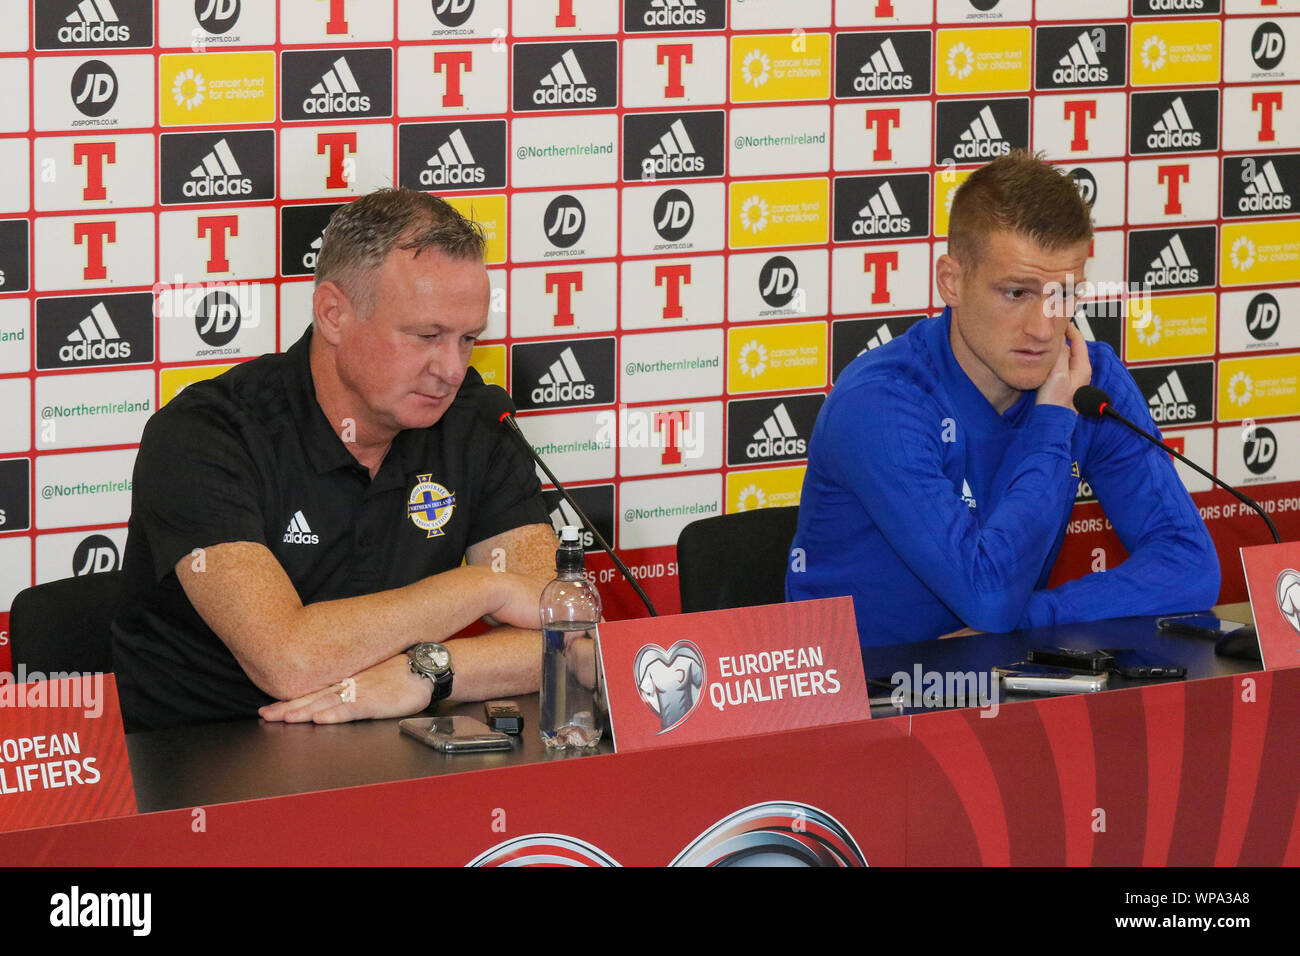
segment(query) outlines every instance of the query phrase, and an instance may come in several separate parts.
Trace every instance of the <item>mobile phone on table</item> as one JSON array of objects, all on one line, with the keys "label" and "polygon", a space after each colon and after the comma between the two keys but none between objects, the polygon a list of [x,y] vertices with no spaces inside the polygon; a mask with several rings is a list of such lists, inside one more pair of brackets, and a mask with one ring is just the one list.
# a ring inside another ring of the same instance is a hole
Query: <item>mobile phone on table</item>
[{"label": "mobile phone on table", "polygon": [[1115,661],[1113,671],[1127,678],[1149,679],[1164,678],[1184,678],[1186,674],[1186,667],[1162,659],[1148,651],[1129,648],[1107,649],[1113,656]]},{"label": "mobile phone on table", "polygon": [[494,731],[481,721],[468,716],[449,716],[451,717],[409,718],[399,721],[400,732],[444,753],[472,752],[511,749],[511,738],[505,734]]},{"label": "mobile phone on table", "polygon": [[1209,612],[1194,613],[1166,616],[1156,619],[1157,629],[1165,633],[1205,638],[1217,640],[1229,633],[1245,626],[1242,622],[1224,620]]},{"label": "mobile phone on table", "polygon": [[1073,671],[1095,674],[1102,674],[1110,670],[1114,662],[1113,657],[1104,650],[1088,650],[1060,647],[1032,648],[1027,652],[1028,660],[1033,663],[1067,668]]},{"label": "mobile phone on table", "polygon": [[1012,692],[1050,694],[1055,695],[1098,692],[1105,689],[1108,684],[1109,675],[1105,673],[1095,674],[1081,674],[1068,669],[1037,665],[1032,662],[1021,662],[1006,667],[996,667],[993,672],[1001,678],[1003,690]]}]

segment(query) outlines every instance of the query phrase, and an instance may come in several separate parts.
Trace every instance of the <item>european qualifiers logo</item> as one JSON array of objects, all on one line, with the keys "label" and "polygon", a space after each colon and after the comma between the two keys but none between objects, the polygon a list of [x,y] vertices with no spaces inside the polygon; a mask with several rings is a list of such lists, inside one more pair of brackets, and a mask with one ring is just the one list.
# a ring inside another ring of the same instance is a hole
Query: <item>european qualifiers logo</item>
[{"label": "european qualifiers logo", "polygon": [[195,17],[201,28],[210,34],[218,36],[228,33],[238,22],[241,11],[241,0],[194,0]]},{"label": "european qualifiers logo", "polygon": [[517,112],[553,110],[576,110],[612,108],[618,106],[618,41],[589,41],[569,43],[514,44],[513,49],[513,109]]},{"label": "european qualifiers logo", "polygon": [[39,370],[152,363],[154,356],[154,309],[152,292],[91,296],[45,297],[36,299],[36,363]]},{"label": "european qualifiers logo", "polygon": [[935,162],[940,165],[953,160],[959,165],[975,164],[982,165],[1017,148],[1029,148],[1029,98],[986,98],[939,101],[936,106]]},{"label": "european qualifiers logo", "polygon": [[626,33],[722,30],[726,28],[726,0],[623,0],[623,28]]},{"label": "european qualifiers logo", "polygon": [[525,410],[588,406],[609,404],[615,402],[616,360],[616,343],[613,337],[514,344],[511,350],[513,397],[518,408]]},{"label": "european qualifiers logo", "polygon": [[1221,12],[1221,0],[1133,0],[1132,13],[1134,17],[1158,17],[1176,14],[1187,14],[1191,15],[1214,14]]},{"label": "european qualifiers logo", "polygon": [[189,133],[164,133],[160,135],[159,152],[161,202],[165,205],[191,203],[208,203],[275,199],[275,131],[259,130]]},{"label": "european qualifiers logo", "polygon": [[[110,65],[103,60],[95,59],[82,63],[73,74],[69,92],[74,105],[81,114],[90,119],[99,119],[112,109],[118,97],[119,87],[117,75]],[[104,123],[112,124],[112,120]]]},{"label": "european qualifiers logo", "polygon": [[393,54],[392,48],[365,48],[285,52],[281,56],[281,118],[286,121],[381,117],[392,116]]},{"label": "european qualifiers logo", "polygon": [[1174,229],[1133,230],[1129,233],[1128,256],[1128,280],[1130,284],[1140,284],[1156,292],[1215,286],[1216,282],[1217,250],[1216,226],[1199,226]]},{"label": "european qualifiers logo", "polygon": [[434,192],[503,188],[506,183],[506,123],[503,119],[427,124],[403,124],[398,127],[400,185],[413,189]]},{"label": "european qualifiers logo", "polygon": [[727,407],[727,465],[733,466],[806,459],[808,442],[818,414],[825,399],[824,395],[816,394],[728,401]]},{"label": "european qualifiers logo", "polygon": [[567,249],[575,245],[582,237],[586,224],[586,215],[584,207],[577,197],[570,194],[561,194],[553,199],[548,205],[543,216],[543,231],[548,242],[558,249]]},{"label": "european qualifiers logo", "polygon": [[839,33],[836,37],[835,97],[842,99],[928,95],[931,85],[932,35],[929,30],[884,33],[876,32]]},{"label": "european qualifiers logo", "polygon": [[153,47],[153,4],[148,0],[39,0],[34,5],[35,46],[37,50],[146,48]]},{"label": "european qualifiers logo", "polygon": [[281,211],[281,276],[313,276],[324,230],[333,213],[342,204],[322,204],[318,205],[284,205]]},{"label": "european qualifiers logo", "polygon": [[669,189],[662,193],[654,204],[652,217],[655,230],[664,241],[664,248],[680,242],[689,234],[695,218],[694,206],[689,195],[681,189]]},{"label": "european qualifiers logo", "polygon": [[[570,495],[590,520],[600,534],[611,547],[618,547],[615,541],[614,502],[614,484],[601,484],[568,488]],[[602,550],[591,531],[586,528],[571,507],[563,498],[558,490],[551,489],[542,491],[543,500],[549,514],[552,525],[558,534],[567,524],[579,529],[579,535],[585,551],[589,552]]]},{"label": "european qualifiers logo", "polygon": [[1296,207],[1296,197],[1300,195],[1300,154],[1272,154],[1265,155],[1224,157],[1223,174],[1222,214],[1224,218],[1258,217],[1290,215]]},{"label": "european qualifiers logo", "polygon": [[1160,427],[1205,423],[1212,421],[1214,362],[1134,367],[1129,369],[1145,400],[1154,421]]},{"label": "european qualifiers logo", "polygon": [[26,219],[0,220],[0,295],[28,290],[30,283],[30,222]]},{"label": "european qualifiers logo", "polygon": [[726,132],[725,112],[718,110],[677,113],[641,113],[625,115],[623,131],[623,180],[627,182],[716,177],[723,176]]},{"label": "european qualifiers logo", "polygon": [[1036,36],[1035,88],[1040,90],[1124,87],[1126,76],[1127,27],[1124,23],[1079,27],[1038,27]]},{"label": "european qualifiers logo", "polygon": [[31,478],[30,460],[26,458],[0,460],[0,533],[13,532],[27,530],[30,526],[30,516],[31,500],[30,496]]},{"label": "european qualifiers logo", "polygon": [[930,179],[927,173],[886,176],[841,177],[834,180],[834,241],[847,242],[923,237],[929,235]]},{"label": "european qualifiers logo", "polygon": [[842,320],[833,322],[831,332],[832,366],[832,384],[857,357],[883,345],[904,334],[914,325],[927,316],[921,315],[909,315],[880,318]]},{"label": "european qualifiers logo", "polygon": [[1218,149],[1219,91],[1215,90],[1188,90],[1161,92],[1133,92],[1130,97],[1130,153],[1134,155],[1210,151]]}]

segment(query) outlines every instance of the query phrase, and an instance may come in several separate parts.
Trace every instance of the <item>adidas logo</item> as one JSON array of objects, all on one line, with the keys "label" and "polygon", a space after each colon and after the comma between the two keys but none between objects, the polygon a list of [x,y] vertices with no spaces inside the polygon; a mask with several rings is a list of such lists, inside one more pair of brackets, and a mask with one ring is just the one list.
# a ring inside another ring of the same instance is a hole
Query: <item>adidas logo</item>
[{"label": "adidas logo", "polygon": [[128,42],[131,37],[130,27],[121,22],[110,0],[81,0],[74,11],[66,17],[66,25],[60,27],[57,33],[58,41],[65,43],[114,42]]},{"label": "adidas logo", "polygon": [[867,342],[866,346],[862,351],[869,351],[879,347],[893,340],[894,337],[887,324],[882,324],[878,332]]},{"label": "adidas logo", "polygon": [[101,301],[93,307],[90,312],[67,337],[67,343],[60,348],[59,359],[65,362],[129,358],[131,354],[131,343],[123,340],[104,305]]},{"label": "adidas logo", "polygon": [[323,239],[323,235],[316,238],[311,244],[308,251],[302,256],[302,262],[304,267],[314,271]]},{"label": "adidas logo", "polygon": [[859,75],[853,79],[853,88],[859,92],[890,91],[910,90],[913,85],[912,77],[907,75],[891,39],[886,39],[881,46],[860,69]]},{"label": "adidas logo", "polygon": [[1154,421],[1158,423],[1175,422],[1195,418],[1197,413],[1196,406],[1190,400],[1181,382],[1177,370],[1173,370],[1160,386],[1155,394],[1147,400]]},{"label": "adidas logo", "polygon": [[594,102],[598,95],[596,89],[589,84],[573,50],[569,49],[542,79],[539,88],[533,92],[533,101],[539,105],[564,105]]},{"label": "adidas logo", "polygon": [[961,492],[961,500],[971,509],[977,509],[977,503],[972,491],[967,480],[963,479]]},{"label": "adidas logo", "polygon": [[858,218],[852,223],[851,230],[855,236],[875,236],[906,232],[911,228],[910,218],[903,215],[890,183],[887,180],[858,212]]},{"label": "adidas logo", "polygon": [[579,529],[579,538],[585,551],[594,545],[594,537],[591,531],[587,529],[577,514],[562,497],[550,514],[550,520],[557,534],[567,525]]},{"label": "adidas logo", "polygon": [[1151,286],[1182,285],[1199,282],[1199,270],[1192,266],[1180,236],[1175,234],[1156,258],[1151,261],[1150,267],[1144,276],[1144,282]]},{"label": "adidas logo", "polygon": [[646,26],[692,26],[705,24],[707,17],[706,12],[698,8],[696,0],[653,0],[643,16],[643,21]]},{"label": "adidas logo", "polygon": [[361,94],[361,90],[345,57],[339,57],[318,83],[311,88],[302,106],[305,113],[324,114],[345,112],[352,113],[369,111],[371,102],[369,97]]},{"label": "adidas logo", "polygon": [[1161,119],[1156,122],[1151,133],[1147,135],[1146,144],[1150,149],[1175,149],[1193,147],[1199,147],[1202,143],[1201,134],[1197,131],[1181,96],[1178,96],[1163,113]]},{"label": "adidas logo", "polygon": [[956,159],[989,159],[1008,154],[1011,149],[1011,144],[1004,139],[990,106],[983,106],[977,116],[963,133],[954,148],[954,154]]},{"label": "adidas logo", "polygon": [[588,382],[578,363],[571,347],[566,347],[555,362],[551,364],[549,371],[540,378],[539,383],[531,392],[531,401],[537,403],[572,401],[589,401],[594,398],[595,390],[594,385]]},{"label": "adidas logo", "polygon": [[1292,199],[1283,186],[1272,160],[1268,160],[1245,189],[1245,193],[1238,201],[1238,209],[1243,212],[1263,212],[1288,210],[1292,208]]},{"label": "adidas logo", "polygon": [[186,197],[196,198],[214,196],[239,196],[251,193],[253,188],[252,179],[243,176],[242,171],[230,148],[226,139],[222,138],[190,173],[190,179],[183,184],[182,191]]},{"label": "adidas logo", "polygon": [[301,510],[295,512],[288,525],[282,539],[284,543],[315,545],[319,543],[319,536],[312,532]]},{"label": "adidas logo", "polygon": [[678,117],[671,125],[668,131],[661,136],[659,142],[651,148],[649,156],[641,162],[643,174],[687,173],[702,173],[705,168],[705,158],[697,153],[682,120]]},{"label": "adidas logo", "polygon": [[482,183],[486,177],[485,169],[477,164],[461,129],[457,128],[427,161],[426,168],[419,172],[419,182],[425,186],[433,186]]},{"label": "adidas logo", "polygon": [[800,438],[783,401],[773,411],[760,428],[753,435],[753,440],[746,447],[747,458],[754,459],[780,456],[805,455],[807,446],[806,442]]},{"label": "adidas logo", "polygon": [[1059,62],[1059,66],[1053,71],[1052,78],[1055,83],[1087,83],[1106,82],[1109,78],[1108,68],[1101,65],[1097,50],[1089,33],[1083,31]]}]

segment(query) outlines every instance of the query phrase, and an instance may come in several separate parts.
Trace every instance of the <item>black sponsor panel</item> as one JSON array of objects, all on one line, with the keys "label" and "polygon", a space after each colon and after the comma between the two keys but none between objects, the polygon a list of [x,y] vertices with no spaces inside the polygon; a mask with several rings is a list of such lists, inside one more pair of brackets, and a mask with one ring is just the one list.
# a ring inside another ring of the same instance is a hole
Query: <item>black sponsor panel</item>
[{"label": "black sponsor panel", "polygon": [[1257,68],[1264,74],[1274,70],[1281,62],[1285,54],[1286,46],[1286,37],[1281,25],[1272,21],[1266,21],[1258,26],[1253,33],[1250,44],[1250,54]]},{"label": "black sponsor panel", "polygon": [[90,574],[110,572],[121,568],[120,552],[114,541],[105,534],[90,534],[75,547],[71,565],[72,576],[85,576]]},{"label": "black sponsor panel", "polygon": [[116,73],[105,60],[87,60],[78,66],[69,85],[69,95],[75,107],[85,116],[92,118],[99,118],[109,112],[115,104],[119,93],[119,83]]},{"label": "black sponsor panel", "polygon": [[194,0],[194,12],[196,20],[203,29],[212,35],[222,35],[230,31],[239,20],[242,5],[241,0]]},{"label": "black sponsor panel", "polygon": [[789,257],[778,254],[767,259],[760,269],[758,280],[758,292],[763,301],[773,310],[783,309],[790,304],[799,288],[799,273],[796,264]]},{"label": "black sponsor panel", "polygon": [[30,509],[31,505],[30,488],[30,461],[26,458],[0,460],[0,534],[26,530],[30,527]]},{"label": "black sponsor panel", "polygon": [[1247,305],[1243,319],[1248,333],[1257,341],[1266,342],[1272,338],[1278,329],[1281,318],[1280,304],[1275,296],[1269,292],[1263,291],[1254,295]]},{"label": "black sponsor panel", "polygon": [[853,242],[929,236],[930,188],[929,173],[884,176],[839,177],[835,179],[833,202],[834,240],[838,242]]},{"label": "black sponsor panel", "polygon": [[624,31],[628,33],[651,32],[675,32],[697,30],[723,30],[726,26],[726,0],[695,0],[690,4],[667,4],[653,0],[623,0],[623,17]]},{"label": "black sponsor panel", "polygon": [[515,44],[513,48],[513,108],[516,112],[616,108],[618,99],[618,41],[586,41],[588,42]]},{"label": "black sponsor panel", "polygon": [[562,194],[552,199],[543,214],[542,221],[543,232],[549,242],[557,248],[569,248],[578,242],[585,230],[586,218],[585,208],[577,197],[570,194]]},{"label": "black sponsor panel", "polygon": [[331,216],[342,204],[285,205],[281,212],[281,276],[309,276],[314,274],[322,234]]},{"label": "black sponsor panel", "polygon": [[275,199],[275,134],[272,129],[261,130],[185,133],[163,133],[160,137],[160,195],[162,204],[199,203],[222,203]]},{"label": "black sponsor panel", "polygon": [[1211,151],[1218,149],[1219,93],[1217,89],[1204,90],[1187,89],[1175,91],[1135,92],[1130,95],[1130,153],[1134,155]]},{"label": "black sponsor panel", "polygon": [[652,211],[652,220],[657,234],[668,243],[676,243],[686,238],[692,228],[694,220],[694,206],[690,195],[680,189],[668,189],[659,196]]},{"label": "black sponsor panel", "polygon": [[932,33],[928,30],[893,32],[840,32],[836,37],[835,97],[839,98],[894,97],[929,94],[931,82]]},{"label": "black sponsor panel", "polygon": [[1156,292],[1206,287],[1216,285],[1217,251],[1216,226],[1202,226],[1173,229],[1130,230],[1128,245],[1128,282],[1141,284]]},{"label": "black sponsor panel", "polygon": [[513,397],[519,410],[545,409],[609,404],[615,401],[616,363],[616,345],[613,337],[515,344],[511,349]]},{"label": "black sponsor panel", "polygon": [[1127,56],[1127,26],[1122,23],[1112,24],[1084,24],[1066,27],[1038,27],[1036,34],[1035,89],[1063,89],[1121,87],[1125,85]]},{"label": "black sponsor panel", "polygon": [[383,117],[392,116],[393,54],[392,48],[364,48],[282,52],[281,57],[281,118],[286,121],[299,120],[322,121],[347,118]]},{"label": "black sponsor panel", "polygon": [[883,317],[841,320],[833,322],[831,331],[832,357],[832,384],[848,365],[860,355],[885,344],[902,335],[915,324],[927,316],[921,315]]},{"label": "black sponsor panel", "polygon": [[1123,355],[1124,321],[1129,304],[1126,300],[1119,298],[1087,300],[1079,304],[1073,322],[1087,340],[1101,342],[1109,345],[1118,357]]},{"label": "black sponsor panel", "polygon": [[149,292],[75,296],[45,297],[36,299],[35,341],[37,370],[151,363],[154,357],[153,293]]},{"label": "black sponsor panel", "polygon": [[1225,157],[1223,161],[1223,174],[1222,217],[1229,218],[1292,215],[1300,205],[1300,154],[1266,154],[1262,155]]},{"label": "black sponsor panel", "polygon": [[938,165],[951,161],[960,165],[973,164],[982,165],[1017,148],[1027,149],[1029,144],[1029,99],[1025,97],[1011,98],[986,98],[967,100],[941,100],[936,105],[935,159]]},{"label": "black sponsor panel", "polygon": [[1262,476],[1267,474],[1277,460],[1279,447],[1276,434],[1264,425],[1256,425],[1243,434],[1242,457],[1246,467],[1253,475]]},{"label": "black sponsor panel", "polygon": [[438,193],[459,190],[505,187],[506,181],[506,122],[502,120],[417,124],[402,124],[399,128],[399,184],[412,189]]},{"label": "black sponsor panel", "polygon": [[434,18],[444,27],[454,29],[462,26],[473,16],[475,8],[475,0],[433,0],[432,4]]},{"label": "black sponsor panel", "polygon": [[25,219],[0,220],[0,295],[26,291],[30,283],[30,243],[29,222]]},{"label": "black sponsor panel", "polygon": [[[614,487],[611,483],[591,486],[567,487],[570,496],[595,527],[611,548],[616,548],[614,514]],[[582,524],[580,519],[558,490],[547,489],[542,492],[544,502],[557,535],[566,524],[577,527],[585,552],[603,551],[591,531]]]},{"label": "black sponsor panel", "polygon": [[1221,10],[1221,0],[1132,0],[1132,14],[1136,17],[1158,17],[1176,15],[1218,14]]},{"label": "black sponsor panel", "polygon": [[40,50],[140,48],[153,47],[153,3],[148,0],[38,0],[34,4],[35,49]]},{"label": "black sponsor panel", "polygon": [[1132,367],[1129,371],[1147,403],[1148,409],[1158,427],[1163,430],[1188,424],[1209,423],[1213,418],[1213,396],[1214,362]]},{"label": "black sponsor panel", "polygon": [[623,178],[625,182],[664,180],[720,176],[724,175],[725,135],[725,113],[719,110],[675,113],[642,113],[625,115],[623,130]]},{"label": "black sponsor panel", "polygon": [[1077,166],[1068,171],[1076,185],[1084,202],[1095,207],[1100,197],[1098,186],[1095,176],[1086,166]]},{"label": "black sponsor panel", "polygon": [[194,322],[196,334],[206,346],[216,349],[229,344],[238,333],[243,321],[243,314],[237,298],[229,292],[222,289],[213,289],[205,294],[196,305]]},{"label": "black sponsor panel", "polygon": [[814,424],[826,396],[821,394],[738,400],[728,401],[727,448],[727,466],[799,460],[805,459]]}]

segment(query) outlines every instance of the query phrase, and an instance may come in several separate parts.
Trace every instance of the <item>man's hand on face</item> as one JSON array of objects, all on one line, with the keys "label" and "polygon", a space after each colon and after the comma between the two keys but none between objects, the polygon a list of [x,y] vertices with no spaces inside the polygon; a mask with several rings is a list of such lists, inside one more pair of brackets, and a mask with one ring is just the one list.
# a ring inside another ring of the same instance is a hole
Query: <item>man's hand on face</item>
[{"label": "man's hand on face", "polygon": [[1072,324],[1066,324],[1066,342],[1059,352],[1055,363],[1045,382],[1037,390],[1037,403],[1057,405],[1073,410],[1073,396],[1076,390],[1091,381],[1091,367],[1085,339],[1080,331]]},{"label": "man's hand on face", "polygon": [[292,700],[276,702],[259,709],[259,715],[266,721],[336,723],[354,720],[399,717],[420,712],[427,707],[431,699],[433,686],[429,680],[412,672],[408,656],[404,653],[381,662],[344,681]]}]

